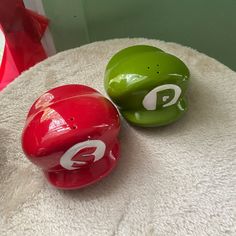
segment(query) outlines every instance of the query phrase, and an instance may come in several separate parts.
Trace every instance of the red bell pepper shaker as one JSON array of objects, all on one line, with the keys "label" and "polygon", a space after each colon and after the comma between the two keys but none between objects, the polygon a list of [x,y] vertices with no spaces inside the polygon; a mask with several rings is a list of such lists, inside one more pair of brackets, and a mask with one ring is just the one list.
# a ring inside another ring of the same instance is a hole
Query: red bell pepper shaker
[{"label": "red bell pepper shaker", "polygon": [[48,181],[54,186],[61,189],[77,189],[88,185],[98,181],[110,173],[115,166],[119,158],[119,143],[117,138],[120,128],[120,121],[118,112],[112,103],[95,90],[89,87],[81,85],[65,85],[48,91],[38,98],[32,106],[28,114],[22,136],[22,147],[28,159],[42,169]]}]

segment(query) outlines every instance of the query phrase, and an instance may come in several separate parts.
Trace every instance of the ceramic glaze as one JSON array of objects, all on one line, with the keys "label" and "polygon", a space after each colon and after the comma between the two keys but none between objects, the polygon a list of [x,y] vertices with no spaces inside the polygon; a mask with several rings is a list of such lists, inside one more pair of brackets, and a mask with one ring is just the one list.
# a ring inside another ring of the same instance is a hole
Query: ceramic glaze
[{"label": "ceramic glaze", "polygon": [[123,49],[114,55],[110,60],[106,68],[105,75],[105,88],[109,96],[119,109],[121,113],[127,121],[134,125],[148,127],[160,126],[169,124],[180,118],[187,111],[187,104],[185,94],[188,84],[190,74],[186,65],[178,58],[155,47],[144,45],[138,45]]},{"label": "ceramic glaze", "polygon": [[28,114],[25,127],[22,136],[22,146],[25,153],[29,160],[42,169],[47,179],[53,186],[63,189],[75,189],[83,187],[93,183],[101,179],[109,173],[115,166],[119,157],[119,145],[117,137],[119,132],[120,126],[119,114],[110,101],[105,98],[97,91],[89,87],[81,85],[65,85],[51,90],[40,96],[32,106]]}]

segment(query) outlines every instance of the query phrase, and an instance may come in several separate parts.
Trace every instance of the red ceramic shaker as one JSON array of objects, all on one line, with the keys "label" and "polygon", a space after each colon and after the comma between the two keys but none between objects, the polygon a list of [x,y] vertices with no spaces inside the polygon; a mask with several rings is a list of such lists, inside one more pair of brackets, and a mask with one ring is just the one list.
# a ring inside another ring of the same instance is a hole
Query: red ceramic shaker
[{"label": "red ceramic shaker", "polygon": [[115,166],[119,157],[119,143],[117,138],[120,128],[120,121],[118,112],[112,103],[95,90],[89,87],[81,85],[65,85],[48,91],[38,98],[32,106],[28,114],[22,136],[22,148],[28,159],[43,170],[44,174],[49,182],[54,186],[61,189],[77,189],[91,184],[98,181],[110,173]]}]

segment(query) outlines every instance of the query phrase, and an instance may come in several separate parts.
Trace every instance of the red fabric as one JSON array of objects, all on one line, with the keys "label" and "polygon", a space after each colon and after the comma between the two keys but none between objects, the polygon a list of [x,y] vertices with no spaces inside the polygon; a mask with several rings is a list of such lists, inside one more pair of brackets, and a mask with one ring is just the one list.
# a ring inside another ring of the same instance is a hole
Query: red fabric
[{"label": "red fabric", "polygon": [[45,51],[41,43],[41,39],[47,27],[48,23],[48,19],[30,10],[26,9],[24,5],[22,0],[0,0],[0,24],[4,33],[6,40],[6,46],[0,71],[0,89],[6,85],[10,82],[23,71],[27,69],[43,59],[47,58]]}]

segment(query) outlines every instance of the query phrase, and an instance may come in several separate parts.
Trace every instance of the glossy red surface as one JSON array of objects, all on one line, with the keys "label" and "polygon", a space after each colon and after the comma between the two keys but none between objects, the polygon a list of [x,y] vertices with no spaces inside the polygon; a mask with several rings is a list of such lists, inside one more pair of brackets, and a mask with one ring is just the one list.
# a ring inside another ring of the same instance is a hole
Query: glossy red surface
[{"label": "glossy red surface", "polygon": [[93,183],[106,176],[115,166],[119,157],[119,143],[117,138],[120,128],[120,124],[119,115],[112,103],[95,90],[89,87],[81,85],[65,85],[51,90],[39,97],[32,106],[28,114],[22,136],[22,147],[28,159],[41,168],[49,182],[55,187],[63,189],[77,189]]}]

